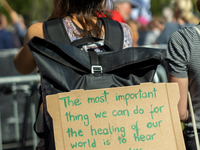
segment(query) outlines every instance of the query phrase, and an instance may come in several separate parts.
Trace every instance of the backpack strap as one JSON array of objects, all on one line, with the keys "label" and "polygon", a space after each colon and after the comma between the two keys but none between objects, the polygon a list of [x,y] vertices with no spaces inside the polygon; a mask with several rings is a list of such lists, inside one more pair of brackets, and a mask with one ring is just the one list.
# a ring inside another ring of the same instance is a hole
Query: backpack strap
[{"label": "backpack strap", "polygon": [[[116,51],[123,49],[123,44],[124,38],[123,29],[120,23],[116,21],[102,17],[101,19],[105,27],[105,41],[109,41],[109,42]],[[56,18],[58,19],[53,19],[45,21],[43,24],[43,28],[46,39],[57,41],[71,45],[71,40],[70,40],[66,31],[63,23],[62,18]]]},{"label": "backpack strap", "polygon": [[54,19],[48,20],[43,23],[43,28],[46,39],[48,39],[54,41],[58,41],[62,43],[65,43],[71,45],[71,41],[70,38],[69,38],[63,23],[62,18],[58,18]]},{"label": "backpack strap", "polygon": [[105,40],[110,42],[115,51],[121,50],[123,49],[124,37],[123,29],[120,23],[116,21],[109,19],[105,18],[101,17],[103,18],[99,18],[102,20],[105,27]]}]

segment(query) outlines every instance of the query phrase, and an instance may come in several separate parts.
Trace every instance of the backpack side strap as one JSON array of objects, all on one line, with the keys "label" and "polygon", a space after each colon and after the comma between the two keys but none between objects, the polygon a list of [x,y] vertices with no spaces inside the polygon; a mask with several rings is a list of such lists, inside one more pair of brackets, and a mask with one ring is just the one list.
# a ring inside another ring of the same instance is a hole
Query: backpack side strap
[{"label": "backpack side strap", "polygon": [[36,128],[37,128],[36,125],[37,127],[38,118],[40,110],[41,105],[43,104],[41,92],[42,92],[41,89],[41,85],[39,88],[40,97],[37,109],[37,113],[35,122],[33,126],[33,128],[35,132],[39,138],[44,138],[48,137],[50,131],[47,125],[45,118],[44,111],[43,114],[43,126],[44,124],[43,129],[44,127],[43,131],[39,131],[39,133]]},{"label": "backpack side strap", "polygon": [[113,47],[115,51],[121,50],[123,49],[124,37],[123,29],[120,23],[116,21],[110,19],[104,18],[102,16],[101,20],[102,20],[105,27],[105,40],[110,42]]},{"label": "backpack side strap", "polygon": [[56,18],[58,19],[53,19],[45,21],[43,24],[43,28],[46,39],[48,39],[54,41],[58,41],[62,43],[65,43],[71,45],[71,41],[66,31],[63,23],[62,18]]}]

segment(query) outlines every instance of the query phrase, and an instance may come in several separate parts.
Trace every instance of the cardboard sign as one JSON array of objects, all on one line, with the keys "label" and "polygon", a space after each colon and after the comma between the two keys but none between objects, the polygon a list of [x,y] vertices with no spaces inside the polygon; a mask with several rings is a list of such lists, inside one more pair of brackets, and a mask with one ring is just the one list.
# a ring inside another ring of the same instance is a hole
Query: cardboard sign
[{"label": "cardboard sign", "polygon": [[175,83],[160,83],[158,84],[146,83],[136,86],[122,87],[102,89],[92,90],[74,90],[74,91],[47,96],[47,107],[49,112],[53,119],[54,132],[56,149],[59,150],[71,150],[75,149],[80,150],[92,149],[99,150],[150,150],[185,150],[180,121],[177,108],[179,97],[178,85]]}]

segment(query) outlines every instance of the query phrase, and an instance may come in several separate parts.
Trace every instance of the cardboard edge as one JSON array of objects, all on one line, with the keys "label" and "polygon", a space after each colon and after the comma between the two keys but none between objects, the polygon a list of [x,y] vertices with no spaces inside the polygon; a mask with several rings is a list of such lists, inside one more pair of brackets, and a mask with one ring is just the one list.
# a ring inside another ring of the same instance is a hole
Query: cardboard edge
[{"label": "cardboard edge", "polygon": [[151,82],[143,82],[145,83],[140,83],[140,85],[153,85],[155,83]]},{"label": "cardboard edge", "polygon": [[64,144],[64,140],[62,131],[62,127],[59,126],[62,126],[61,119],[60,110],[59,112],[60,108],[58,101],[57,103],[58,98],[58,94],[54,94],[56,95],[50,95],[46,96],[46,101],[48,110],[47,110],[51,116],[52,117],[54,132],[54,137],[55,143],[59,143],[60,144],[55,144],[56,149],[60,150],[64,150],[65,149]]},{"label": "cardboard edge", "polygon": [[179,117],[178,108],[177,106],[180,98],[180,94],[175,94],[178,93],[179,93],[179,88],[178,83],[167,83],[166,85],[168,97],[169,105],[171,113],[170,111],[170,113],[172,121],[174,133],[176,141],[177,149],[178,150],[186,150],[184,141],[182,132],[180,119]]}]

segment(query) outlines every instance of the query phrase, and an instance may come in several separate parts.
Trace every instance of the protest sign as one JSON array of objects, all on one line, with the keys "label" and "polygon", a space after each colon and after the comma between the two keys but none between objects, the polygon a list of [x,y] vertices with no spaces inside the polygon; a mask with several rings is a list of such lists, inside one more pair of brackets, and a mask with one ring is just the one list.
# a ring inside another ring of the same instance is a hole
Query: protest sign
[{"label": "protest sign", "polygon": [[178,85],[175,83],[160,83],[156,84],[150,83],[145,83],[140,85],[132,86],[111,88],[91,90],[74,90],[70,92],[56,94],[47,96],[47,109],[53,119],[54,133],[56,149],[61,150],[70,150],[74,149],[83,150],[87,149],[106,150],[165,150],[185,150],[181,127],[178,112],[177,106],[179,98],[179,94]]}]

